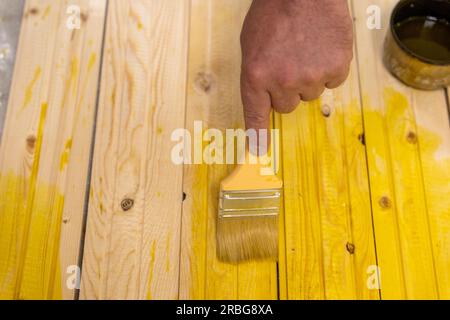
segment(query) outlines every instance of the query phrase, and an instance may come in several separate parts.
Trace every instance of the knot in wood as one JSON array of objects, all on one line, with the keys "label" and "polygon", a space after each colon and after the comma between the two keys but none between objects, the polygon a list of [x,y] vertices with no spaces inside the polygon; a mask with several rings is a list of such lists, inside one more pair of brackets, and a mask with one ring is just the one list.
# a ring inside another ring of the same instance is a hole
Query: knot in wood
[{"label": "knot in wood", "polygon": [[379,203],[380,207],[384,209],[388,209],[392,207],[391,200],[386,196],[382,196],[379,201]]},{"label": "knot in wood", "polygon": [[199,91],[205,93],[209,93],[212,89],[213,83],[213,79],[212,75],[204,72],[199,72],[197,75],[195,82],[195,88]]},{"label": "knot in wood", "polygon": [[26,145],[29,150],[33,150],[35,148],[36,140],[37,140],[36,136],[32,135],[29,135],[26,140]]},{"label": "knot in wood", "polygon": [[362,145],[365,145],[365,135],[366,134],[362,133],[358,135],[358,139]]},{"label": "knot in wood", "polygon": [[353,243],[347,242],[346,247],[347,251],[351,254],[354,254],[355,250],[355,245]]},{"label": "knot in wood", "polygon": [[122,200],[121,205],[121,207],[123,211],[127,211],[131,209],[132,208],[134,204],[134,200],[129,198],[125,198],[127,199]]},{"label": "knot in wood", "polygon": [[325,104],[324,104],[321,109],[322,115],[325,117],[329,117],[331,114],[331,109],[329,105]]},{"label": "knot in wood", "polygon": [[410,131],[410,133],[409,131],[406,138],[408,142],[412,144],[416,144],[417,142],[417,136],[414,132]]}]

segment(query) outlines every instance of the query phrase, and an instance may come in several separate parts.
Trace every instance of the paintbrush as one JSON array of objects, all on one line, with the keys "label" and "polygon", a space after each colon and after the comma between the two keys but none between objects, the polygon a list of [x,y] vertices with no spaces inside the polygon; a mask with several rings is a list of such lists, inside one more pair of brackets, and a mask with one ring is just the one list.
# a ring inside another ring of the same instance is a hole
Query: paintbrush
[{"label": "paintbrush", "polygon": [[278,256],[278,220],[282,182],[275,174],[273,168],[262,165],[261,157],[255,156],[252,152],[246,151],[246,163],[237,165],[233,172],[221,182],[220,187],[217,228],[217,251],[218,257],[221,261],[233,263],[249,260],[271,259],[276,260]]}]

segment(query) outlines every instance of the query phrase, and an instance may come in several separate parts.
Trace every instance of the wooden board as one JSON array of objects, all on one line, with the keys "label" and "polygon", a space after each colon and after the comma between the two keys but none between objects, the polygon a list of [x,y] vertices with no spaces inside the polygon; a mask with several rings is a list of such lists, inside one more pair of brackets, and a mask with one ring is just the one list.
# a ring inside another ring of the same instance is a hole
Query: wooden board
[{"label": "wooden board", "polygon": [[285,185],[284,190],[288,295],[288,299],[379,299],[378,290],[367,286],[367,268],[376,264],[365,153],[365,149],[362,143],[363,131],[356,64],[353,62],[349,78],[343,86],[333,91],[327,90],[321,99],[308,103],[303,103],[291,114],[281,116],[283,168]]},{"label": "wooden board", "polygon": [[[215,239],[219,183],[233,167],[221,164],[200,164],[196,165],[185,165],[183,190],[186,196],[183,206],[183,213],[180,270],[180,299],[277,299],[276,264],[269,262],[257,262],[234,265],[219,262],[216,257]],[[228,0],[210,1],[192,0],[191,18],[186,126],[194,140],[194,121],[202,121],[204,130],[212,128],[221,130],[225,134],[225,129],[243,128],[243,116],[240,98],[240,53],[239,36],[243,20],[251,1]],[[202,139],[203,131],[195,138]]]},{"label": "wooden board", "polygon": [[173,299],[178,297],[178,280],[182,187],[182,167],[171,163],[169,141],[173,130],[184,127],[185,94],[189,1],[111,0],[109,4],[107,31],[97,127],[85,249],[83,263],[81,298],[90,299],[163,299]]},{"label": "wooden board", "polygon": [[105,13],[105,1],[79,0],[69,2],[80,7],[82,15],[81,28],[73,31],[66,26],[68,1],[46,1],[28,0],[25,7],[17,58],[11,90],[5,129],[0,151],[0,249],[0,298],[32,299],[73,298],[73,287],[65,286],[69,276],[66,272],[67,268],[77,265],[90,149],[95,107],[99,67],[98,58],[101,54],[102,31]]},{"label": "wooden board", "polygon": [[414,91],[411,96],[413,112],[415,117],[418,141],[418,154],[421,165],[425,200],[430,226],[430,235],[432,243],[438,295],[440,299],[450,300],[450,275],[448,271],[450,264],[450,200],[448,196],[450,192],[450,129],[449,114],[446,108],[445,96],[440,92],[426,92]]},{"label": "wooden board", "polygon": [[[255,262],[233,265],[216,260],[215,236],[219,183],[234,166],[217,164],[176,164],[171,157],[176,143],[171,137],[176,129],[188,128],[192,153],[207,146],[209,142],[196,143],[208,129],[244,128],[239,82],[240,62],[239,32],[251,0],[133,0],[27,0],[4,133],[0,148],[0,299],[73,299],[77,268],[83,265],[82,286],[75,298],[89,299],[450,299],[450,151],[449,100],[444,91],[424,92],[405,87],[385,70],[381,60],[383,41],[394,0],[351,0],[355,23],[355,57],[348,80],[337,90],[327,90],[319,100],[302,104],[290,115],[274,115],[272,123],[281,133],[281,169],[278,175],[284,179],[283,202],[280,223],[280,254],[278,262]],[[367,27],[368,5],[380,7],[382,30],[372,30]],[[81,7],[80,29],[67,29],[69,4]],[[194,121],[202,121],[202,130],[195,132]]]},{"label": "wooden board", "polygon": [[[359,67],[363,104],[365,129],[375,235],[381,278],[381,298],[394,299],[410,298],[415,299],[431,299],[448,296],[448,276],[444,269],[449,267],[449,245],[448,230],[449,204],[448,200],[449,186],[448,138],[449,132],[448,123],[441,118],[432,126],[427,118],[442,117],[446,112],[444,92],[440,91],[426,93],[408,88],[392,77],[384,67],[381,60],[382,46],[388,24],[390,12],[396,1],[353,1],[356,21]],[[371,30],[366,27],[366,10],[369,4],[379,6],[382,13],[382,30]]]}]

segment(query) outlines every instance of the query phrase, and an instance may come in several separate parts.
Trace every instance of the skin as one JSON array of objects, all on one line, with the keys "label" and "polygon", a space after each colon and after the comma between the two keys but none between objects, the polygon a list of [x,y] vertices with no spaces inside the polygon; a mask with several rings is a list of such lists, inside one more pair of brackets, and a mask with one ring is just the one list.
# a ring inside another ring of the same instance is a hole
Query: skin
[{"label": "skin", "polygon": [[242,58],[241,91],[246,125],[247,129],[268,129],[270,124],[270,113],[272,108],[281,113],[288,113],[294,110],[301,100],[308,101],[318,98],[326,88],[336,88],[347,78],[351,61],[353,57],[353,34],[352,21],[346,0],[254,0],[245,19],[241,35]]}]

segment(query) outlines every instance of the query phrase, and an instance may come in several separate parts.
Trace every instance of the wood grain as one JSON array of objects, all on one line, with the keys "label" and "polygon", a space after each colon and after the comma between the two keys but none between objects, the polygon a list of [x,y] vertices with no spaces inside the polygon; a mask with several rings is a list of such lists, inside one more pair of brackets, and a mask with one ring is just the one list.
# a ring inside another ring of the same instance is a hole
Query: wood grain
[{"label": "wood grain", "polygon": [[320,99],[309,103],[302,103],[293,114],[281,116],[283,168],[285,188],[284,193],[287,269],[287,287],[289,299],[379,299],[378,290],[367,286],[367,269],[377,264],[372,229],[369,189],[364,145],[362,140],[364,136],[357,70],[354,61],[349,77],[343,86],[333,91],[327,90]]},{"label": "wood grain", "polygon": [[[180,299],[277,299],[276,264],[268,262],[257,262],[234,265],[219,262],[216,256],[215,231],[219,186],[220,182],[233,167],[220,164],[185,165],[184,174],[184,191],[187,197],[183,204],[183,212],[180,277]],[[240,75],[240,53],[239,36],[243,19],[251,1],[206,1],[192,0],[190,39],[188,88],[186,126],[194,138],[194,121],[203,121],[204,130],[211,128],[218,129],[225,133],[225,129],[243,128],[243,120],[239,81]]]},{"label": "wood grain", "polygon": [[[239,33],[251,0],[131,0],[27,0],[25,8],[5,127],[0,146],[0,299],[73,299],[73,269],[80,259],[83,264],[81,299],[380,299],[450,299],[450,150],[449,101],[443,90],[427,92],[410,89],[391,76],[380,61],[393,0],[350,0],[355,22],[355,57],[348,80],[337,90],[327,90],[319,100],[301,104],[293,114],[274,114],[272,123],[281,133],[281,169],[278,175],[284,179],[283,202],[280,218],[280,254],[278,262],[221,263],[216,257],[216,225],[219,182],[234,168],[230,164],[176,164],[171,160],[173,130],[186,128],[191,134],[191,151],[208,146],[207,140],[199,144],[206,129],[244,128],[239,81],[241,66]],[[367,28],[368,5],[377,5],[381,10],[382,30]],[[80,6],[81,29],[67,29],[68,5]],[[84,255],[80,257],[85,201],[89,199]],[[194,121],[202,121],[203,129],[195,133]],[[91,182],[88,170],[93,156]]]},{"label": "wood grain", "polygon": [[[188,1],[135,1],[113,0],[109,4],[106,45],[97,132],[83,269],[81,297],[89,299],[175,299],[178,295],[178,276],[182,189],[182,167],[171,163],[170,137],[173,130],[184,126],[185,92],[188,18],[189,10]],[[124,209],[125,201],[133,205]]]},{"label": "wood grain", "polygon": [[83,207],[94,116],[99,66],[97,58],[100,54],[106,1],[71,0],[71,5],[78,5],[83,15],[89,18],[82,22],[80,30],[72,30],[66,27],[68,1],[40,1],[28,0],[25,7],[17,59],[11,91],[5,130],[0,152],[0,221],[1,229],[0,243],[2,254],[0,258],[0,297],[5,298],[36,299],[73,298],[74,288],[66,286],[67,268],[77,264],[83,216]]},{"label": "wood grain", "polygon": [[[391,76],[383,65],[381,57],[384,37],[387,30],[390,12],[396,1],[379,1],[353,1],[357,21],[356,24],[360,78],[362,91],[365,128],[375,234],[379,265],[381,273],[381,296],[386,299],[434,299],[440,296],[438,279],[444,277],[445,284],[445,273],[437,272],[436,266],[440,266],[439,271],[443,270],[443,265],[448,266],[448,257],[441,254],[448,244],[448,238],[445,234],[446,224],[438,226],[448,214],[448,206],[429,195],[448,192],[448,183],[442,183],[437,172],[430,169],[430,163],[437,170],[444,168],[449,157],[438,158],[434,156],[432,148],[439,146],[448,149],[442,135],[448,135],[448,128],[441,124],[434,130],[437,134],[435,146],[430,140],[434,136],[419,125],[419,114],[414,110],[424,107],[424,99],[441,115],[446,106],[442,90],[425,94],[405,86]],[[366,9],[369,4],[377,5],[381,8],[383,25],[381,30],[369,30],[366,26]],[[427,159],[427,163],[422,163],[422,159]],[[422,104],[416,106],[420,99]]]},{"label": "wood grain", "polygon": [[450,275],[448,271],[450,264],[450,200],[448,196],[450,192],[450,126],[445,96],[442,91],[428,92],[414,90],[411,96],[417,135],[418,155],[421,166],[425,200],[429,223],[437,285],[437,289],[440,299],[450,299]]}]

